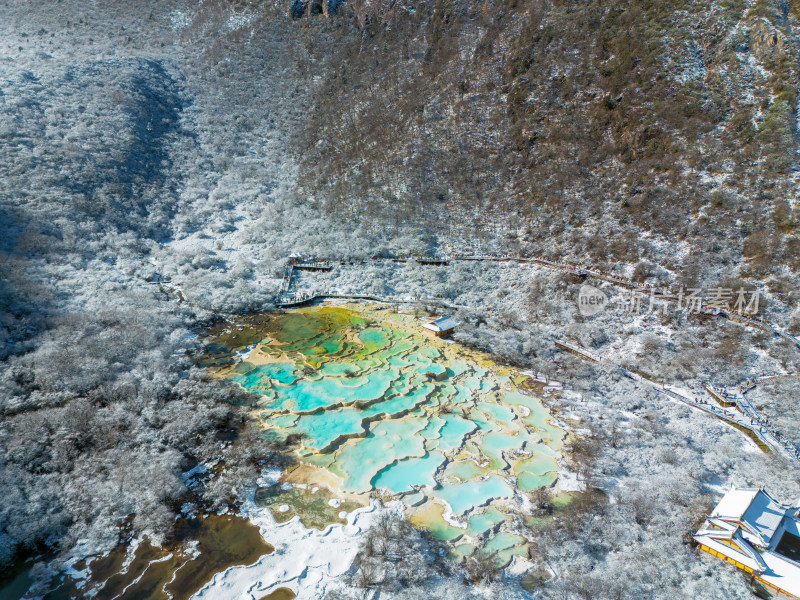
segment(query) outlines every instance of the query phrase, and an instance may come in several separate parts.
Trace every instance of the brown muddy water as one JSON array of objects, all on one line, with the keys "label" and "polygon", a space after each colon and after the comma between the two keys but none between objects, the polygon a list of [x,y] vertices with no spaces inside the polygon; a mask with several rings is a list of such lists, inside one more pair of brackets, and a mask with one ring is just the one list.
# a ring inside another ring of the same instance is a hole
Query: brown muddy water
[{"label": "brown muddy water", "polygon": [[[205,585],[215,574],[233,566],[254,564],[262,555],[273,552],[273,547],[263,540],[257,527],[241,517],[226,515],[211,515],[194,519],[180,519],[176,524],[176,529],[169,542],[162,547],[155,547],[145,538],[135,548],[129,543],[119,544],[107,556],[89,558],[77,564],[76,569],[87,563],[86,578],[78,580],[62,575],[53,582],[53,589],[44,596],[45,600],[61,600],[86,598],[93,594],[95,598],[134,600],[186,600]],[[16,595],[5,600],[17,600],[26,596]]]},{"label": "brown muddy water", "polygon": [[260,600],[291,600],[296,597],[294,592],[288,588],[278,588],[269,594],[261,598]]}]

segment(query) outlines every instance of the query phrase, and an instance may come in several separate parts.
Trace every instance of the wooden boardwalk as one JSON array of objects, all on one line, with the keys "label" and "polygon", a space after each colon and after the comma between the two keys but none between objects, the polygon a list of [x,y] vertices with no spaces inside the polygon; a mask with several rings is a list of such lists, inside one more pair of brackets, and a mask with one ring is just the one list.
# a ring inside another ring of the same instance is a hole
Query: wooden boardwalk
[{"label": "wooden boardwalk", "polygon": [[291,286],[293,275],[294,266],[290,265],[285,269],[280,292],[280,298],[285,297],[289,292]]},{"label": "wooden boardwalk", "polygon": [[[651,386],[669,397],[708,413],[750,433],[768,447],[800,467],[800,452],[749,403],[744,396],[747,390],[741,390],[739,394],[731,393],[725,389],[709,387],[705,390],[723,406],[718,406],[688,395],[672,387],[654,381],[612,362],[625,376]],[[446,266],[452,261],[481,261],[537,264],[584,278],[591,277],[617,286],[647,294],[659,299],[674,302],[680,302],[683,294],[668,287],[660,287],[644,284],[579,265],[557,262],[544,257],[524,257],[505,255],[496,256],[484,255],[458,255],[445,258],[440,257],[416,258],[419,265]],[[308,260],[287,265],[276,306],[285,308],[301,306],[328,299],[351,300],[363,300],[393,304],[432,304],[450,309],[469,308],[450,304],[438,298],[407,297],[395,296],[389,297],[370,294],[328,292],[309,294],[292,292],[294,269],[303,269],[313,271],[330,271],[333,267],[331,263]],[[694,308],[698,313],[725,319],[772,333],[800,348],[800,339],[789,334],[780,327],[765,320],[741,314],[728,310],[721,310],[702,304]],[[609,361],[588,350],[562,340],[556,342],[556,346],[581,358],[601,363]],[[341,265],[367,264],[367,260],[353,260],[339,259]],[[372,257],[372,261],[404,262],[408,259]]]},{"label": "wooden boardwalk", "polygon": [[[673,302],[686,301],[686,296],[682,297],[681,292],[667,287],[636,282],[630,279],[605,273],[589,267],[556,261],[543,257],[517,257],[506,255],[495,256],[485,255],[472,255],[468,256],[452,256],[453,261],[489,261],[502,262],[533,263],[564,272],[586,278],[591,277],[595,279],[605,281],[617,286],[650,295],[659,300]],[[752,317],[729,310],[719,310],[704,304],[696,307],[699,314],[724,318],[748,326],[767,331],[787,341],[800,348],[800,339],[790,334],[778,326],[761,318]]]},{"label": "wooden boardwalk", "polygon": [[[422,265],[446,266],[451,261],[515,262],[521,264],[537,264],[584,278],[590,277],[621,287],[646,294],[652,295],[654,299],[679,303],[682,299],[681,292],[667,287],[653,286],[649,284],[636,282],[630,279],[605,273],[590,267],[556,261],[540,256],[527,257],[508,255],[452,255],[445,257],[420,257],[415,260]],[[765,320],[727,310],[721,310],[702,304],[695,307],[697,313],[720,318],[725,318],[733,322],[770,332],[800,348],[800,339],[790,334],[778,326]],[[276,305],[285,306],[289,297],[294,269],[300,269],[322,271],[330,271],[333,267],[332,263],[310,259],[291,263],[287,267],[280,293]],[[370,261],[406,262],[404,257],[371,257]],[[337,262],[343,265],[367,264],[366,259],[352,260],[339,258]],[[382,301],[396,302],[396,299],[386,299]],[[296,304],[298,300],[292,298],[291,302]],[[431,302],[439,300],[433,298],[428,298]]]},{"label": "wooden boardwalk", "polygon": [[467,307],[450,304],[437,298],[401,296],[382,296],[371,294],[343,294],[338,292],[326,291],[319,293],[306,293],[292,291],[292,287],[295,269],[304,269],[314,271],[327,271],[333,269],[332,265],[325,263],[309,263],[292,263],[286,267],[279,295],[275,302],[276,307],[285,308],[297,307],[311,304],[315,302],[332,299],[339,300],[369,301],[392,304],[414,304],[435,305],[450,309],[467,308]]},{"label": "wooden boardwalk", "polygon": [[741,395],[735,396],[729,393],[727,389],[707,386],[706,391],[718,402],[725,404],[721,407],[688,394],[683,390],[655,381],[636,372],[625,368],[609,359],[605,359],[587,349],[567,341],[562,340],[555,343],[557,347],[587,360],[612,365],[619,369],[622,374],[629,378],[650,386],[666,396],[708,413],[741,429],[747,430],[754,438],[760,440],[766,447],[800,467],[800,451],[790,442]]},{"label": "wooden boardwalk", "polygon": [[315,261],[310,262],[306,261],[304,262],[299,262],[292,265],[294,269],[302,270],[315,271],[331,271],[334,266],[330,263]]},{"label": "wooden boardwalk", "polygon": [[301,294],[296,296],[292,295],[287,296],[277,303],[277,306],[284,308],[301,306],[328,299],[336,299],[365,300],[379,302],[391,302],[386,299],[370,295],[348,295],[329,293],[324,293],[320,294]]},{"label": "wooden boardwalk", "polygon": [[780,373],[748,378],[735,386],[713,388],[714,393],[722,398],[727,402],[733,403],[740,412],[751,419],[761,432],[771,438],[775,445],[779,445],[783,450],[799,458],[798,447],[794,444],[772,425],[771,421],[763,417],[746,397],[747,392],[751,391],[761,383],[768,381],[782,378],[799,376],[800,373]]},{"label": "wooden boardwalk", "polygon": [[433,305],[452,310],[469,308],[465,306],[448,303],[438,298],[424,297],[394,296],[382,296],[367,294],[343,294],[331,292],[322,292],[324,293],[310,294],[288,295],[276,302],[276,307],[285,308],[303,306],[326,300],[338,300],[367,301],[396,305]]}]

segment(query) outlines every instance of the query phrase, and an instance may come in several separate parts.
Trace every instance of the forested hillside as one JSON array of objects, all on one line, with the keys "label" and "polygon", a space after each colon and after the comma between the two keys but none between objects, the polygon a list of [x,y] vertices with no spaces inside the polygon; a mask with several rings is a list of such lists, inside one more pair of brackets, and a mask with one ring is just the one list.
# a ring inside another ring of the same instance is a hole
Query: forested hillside
[{"label": "forested hillside", "polygon": [[[797,334],[800,328],[796,307],[800,246],[798,227],[798,95],[800,3],[793,0],[603,0],[196,1],[91,2],[0,0],[0,568],[46,550],[55,561],[110,549],[123,523],[159,542],[189,497],[214,509],[233,503],[265,466],[282,460],[243,419],[252,398],[239,388],[212,379],[197,364],[197,328],[227,314],[274,308],[287,258],[293,251],[334,258],[434,252],[450,244],[581,261],[649,283],[763,285],[762,313]],[[379,263],[298,280],[309,288],[438,296],[462,307],[460,340],[492,351],[506,360],[553,375],[584,394],[579,405],[564,400],[558,410],[591,421],[597,465],[591,482],[615,497],[606,514],[621,539],[593,545],[601,527],[586,510],[585,531],[559,530],[544,558],[563,570],[565,587],[574,561],[580,585],[605,581],[611,596],[632,558],[644,565],[629,597],[674,597],[684,584],[677,575],[662,591],[651,586],[666,551],[698,592],[728,597],[741,587],[732,575],[718,590],[685,544],[674,554],[670,528],[688,528],[699,503],[731,480],[771,484],[789,499],[797,487],[776,457],[761,454],[736,430],[662,401],[602,366],[576,364],[554,350],[553,339],[566,335],[689,387],[730,382],[751,372],[800,369],[796,350],[763,332],[697,318],[652,316],[629,324],[606,314],[592,321],[576,314],[573,280],[565,274],[477,264],[441,271]],[[189,492],[182,474],[200,463],[219,464],[219,475],[206,488]],[[784,398],[775,411],[766,392],[758,404],[793,427],[799,420],[794,404]],[[634,527],[635,498],[660,502]],[[790,381],[769,387],[786,397],[797,388]],[[684,491],[667,495],[664,480]]]},{"label": "forested hillside", "polygon": [[796,271],[800,247],[796,231],[796,173],[798,165],[797,86],[797,4],[789,2],[586,2],[558,1],[455,2],[444,0],[428,3],[350,3],[348,26],[337,25],[341,41],[323,61],[325,78],[305,129],[301,180],[321,203],[349,219],[388,219],[421,226],[443,237],[460,227],[502,236],[509,245],[539,252],[563,253],[601,263],[651,261],[684,273],[713,265],[730,270],[746,259],[745,271],[759,276],[785,265]]}]

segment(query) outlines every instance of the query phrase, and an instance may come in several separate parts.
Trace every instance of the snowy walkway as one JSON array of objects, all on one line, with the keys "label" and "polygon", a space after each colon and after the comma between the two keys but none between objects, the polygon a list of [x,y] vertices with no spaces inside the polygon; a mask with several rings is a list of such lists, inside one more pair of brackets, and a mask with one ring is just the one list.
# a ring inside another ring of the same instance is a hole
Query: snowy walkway
[{"label": "snowy walkway", "polygon": [[[659,300],[675,302],[681,302],[683,297],[681,293],[666,287],[659,287],[610,274],[588,267],[555,261],[539,256],[526,257],[507,255],[454,255],[443,258],[417,259],[419,263],[446,267],[450,261],[516,262],[522,264],[537,264],[581,277],[591,277],[628,289],[652,295]],[[697,306],[697,313],[725,318],[738,323],[770,332],[800,348],[800,340],[777,325],[764,320],[727,310],[718,309],[705,305]],[[300,303],[311,302],[312,296],[301,294],[302,302],[295,299],[290,291],[295,266],[291,264],[287,267],[280,294],[276,302],[277,306],[295,306]],[[407,262],[407,257],[398,258],[373,258],[369,261],[341,259],[334,261],[343,264],[365,264],[376,261]],[[333,263],[309,259],[304,263],[297,264],[324,265],[324,270],[330,270]],[[444,301],[435,298],[418,299],[417,301],[448,306]],[[335,294],[321,294],[314,297],[316,299],[346,297]],[[406,301],[399,298],[382,298],[378,301],[395,303]],[[372,295],[355,295],[349,297],[356,298],[375,299]]]},{"label": "snowy walkway", "polygon": [[329,263],[307,261],[304,263],[290,264],[286,267],[280,293],[275,305],[282,308],[296,307],[322,300],[334,299],[345,300],[367,300],[391,304],[431,304],[450,309],[469,308],[464,306],[451,304],[438,298],[414,296],[380,296],[372,294],[342,294],[336,291],[324,291],[320,293],[311,293],[295,292],[291,291],[295,269],[326,271],[333,269]]},{"label": "snowy walkway", "polygon": [[763,417],[746,397],[747,393],[756,387],[759,383],[780,378],[798,376],[800,373],[787,373],[783,374],[774,374],[746,379],[736,386],[720,387],[709,388],[710,393],[719,396],[725,401],[733,403],[736,407],[765,437],[772,441],[768,444],[774,448],[780,447],[783,452],[789,454],[795,462],[800,463],[800,453],[794,444],[772,425],[771,421]]},{"label": "snowy walkway", "polygon": [[[562,340],[555,343],[558,347],[586,359],[615,366],[627,377],[650,386],[669,397],[715,416],[725,421],[750,431],[760,440],[777,454],[783,456],[800,467],[800,452],[766,419],[746,399],[743,393],[728,392],[726,388],[706,387],[710,395],[731,401],[736,407],[725,408],[701,399],[686,390],[654,381],[626,368],[583,347]],[[776,376],[767,376],[760,380],[773,378]]]},{"label": "snowy walkway", "polygon": [[[758,382],[777,375],[747,380],[734,389],[706,387],[710,395],[732,403],[731,407],[721,407],[700,399],[684,390],[648,379],[588,350],[561,340],[555,344],[562,349],[594,362],[613,364],[626,376],[651,386],[663,394],[752,432],[759,439],[774,451],[800,466],[800,452],[767,420],[762,416],[743,395]],[[420,264],[447,266],[447,261],[481,261],[534,263],[582,277],[592,277],[629,289],[651,294],[664,300],[681,301],[681,294],[666,287],[659,288],[578,265],[557,262],[543,257],[530,257],[478,255],[451,255],[447,259],[419,260]],[[299,306],[326,299],[365,300],[395,304],[433,304],[450,309],[468,308],[447,303],[437,298],[411,297],[407,296],[385,297],[368,294],[342,294],[335,292],[308,294],[293,292],[292,287],[295,264],[291,262],[286,268],[280,294],[276,302],[279,307]],[[697,312],[723,318],[770,332],[800,347],[800,339],[791,335],[778,326],[769,322],[730,311],[716,309],[702,304]],[[305,263],[325,266],[324,270],[329,270],[331,263],[310,260]],[[373,258],[372,261],[405,261],[405,258]],[[366,260],[356,261],[340,260],[340,264],[367,264]]]}]

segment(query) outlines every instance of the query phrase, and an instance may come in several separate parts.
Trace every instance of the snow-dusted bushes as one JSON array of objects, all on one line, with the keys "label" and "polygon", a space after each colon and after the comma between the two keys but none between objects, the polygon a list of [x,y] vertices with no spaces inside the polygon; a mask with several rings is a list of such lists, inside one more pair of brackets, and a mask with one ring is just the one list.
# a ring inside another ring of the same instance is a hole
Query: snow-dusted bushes
[{"label": "snow-dusted bushes", "polygon": [[[631,187],[611,177],[590,188],[569,190],[572,162],[542,161],[545,179],[522,179],[556,192],[548,197],[524,193],[524,212],[509,211],[502,180],[506,150],[475,167],[492,193],[461,206],[439,202],[453,194],[435,181],[452,177],[473,190],[461,151],[438,155],[457,165],[434,174],[424,156],[382,165],[374,174],[388,184],[366,190],[367,202],[344,181],[370,175],[360,162],[314,163],[315,155],[328,155],[337,137],[357,136],[363,121],[314,139],[298,139],[297,133],[338,127],[324,114],[366,110],[371,119],[392,117],[391,108],[330,103],[321,111],[310,110],[315,93],[339,86],[349,76],[336,44],[362,44],[335,20],[292,22],[283,3],[251,3],[254,19],[230,20],[230,5],[216,0],[193,7],[160,1],[38,4],[13,0],[4,4],[0,34],[0,277],[0,565],[39,543],[59,544],[67,552],[81,539],[88,554],[115,542],[117,521],[135,512],[137,530],[163,534],[171,522],[173,505],[184,491],[180,473],[199,460],[225,459],[228,469],[207,487],[207,500],[219,507],[247,485],[260,462],[272,459],[246,436],[229,444],[216,435],[241,417],[228,401],[236,394],[193,369],[185,354],[196,350],[186,331],[214,313],[268,307],[278,290],[286,257],[294,251],[332,258],[364,258],[431,251],[440,240],[495,251],[536,249],[581,260],[593,257],[607,270],[660,282],[674,276],[686,285],[759,275],[778,251],[791,263],[793,245],[770,232],[771,223],[793,227],[784,201],[792,188],[741,190],[698,158],[687,162],[685,178],[709,181],[682,198],[649,170],[630,169]],[[800,370],[796,351],[768,335],[679,313],[636,317],[613,311],[581,318],[574,301],[578,283],[561,273],[515,264],[455,263],[446,268],[377,262],[297,277],[298,289],[436,297],[457,305],[458,339],[564,383],[575,392],[556,401],[557,417],[579,432],[606,436],[590,467],[577,469],[582,482],[605,492],[609,501],[544,532],[529,532],[538,542],[540,562],[554,575],[535,592],[545,597],[743,598],[746,589],[726,565],[698,557],[681,541],[708,496],[717,497],[729,483],[764,484],[779,497],[791,499],[799,492],[779,458],[762,456],[740,432],[620,377],[614,368],[589,364],[556,351],[553,341],[564,336],[661,379],[702,393],[705,383],[734,383],[743,375],[776,369]],[[425,590],[393,590],[395,597],[513,597],[511,587],[464,588],[459,578],[427,580]],[[794,383],[765,387],[756,400],[779,426],[795,426]],[[772,264],[770,317],[789,325],[794,274]],[[459,136],[438,135],[457,113],[422,102],[422,118],[445,116],[424,139],[431,147],[459,143]],[[505,96],[493,82],[470,114],[484,116],[487,102]],[[476,93],[468,77],[456,81],[460,105]],[[490,36],[474,52],[479,60],[498,60],[509,53],[488,53]],[[365,45],[359,66],[364,72],[382,48]],[[631,230],[653,224],[662,229],[661,237],[636,237]],[[678,199],[693,204],[690,220],[667,205]],[[509,97],[513,114],[527,106],[518,89]],[[474,127],[479,142],[491,145],[491,128]],[[360,159],[380,157],[375,148],[356,145]],[[657,196],[633,189],[642,174]],[[725,187],[725,196],[704,198],[702,188]],[[589,280],[613,297],[623,294],[603,283]],[[597,212],[585,211],[587,198],[598,197]],[[402,149],[403,135],[383,140]],[[605,170],[625,169],[610,158]],[[600,148],[598,155],[613,156],[614,148]],[[752,263],[738,260],[739,245]],[[774,206],[774,221],[761,221]],[[708,225],[721,234],[708,240]],[[373,91],[379,99],[391,86]]]}]

